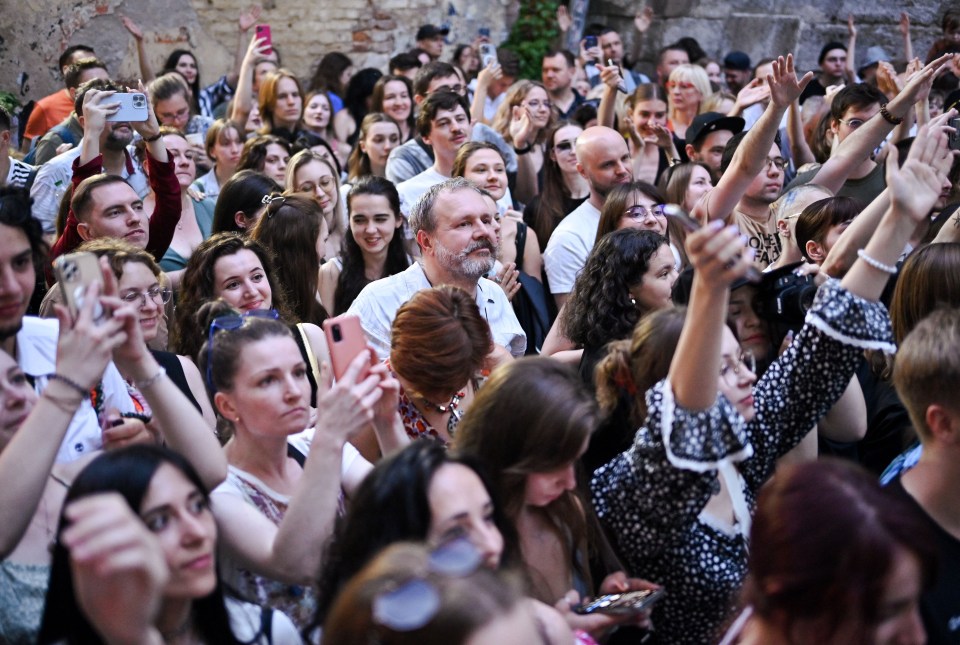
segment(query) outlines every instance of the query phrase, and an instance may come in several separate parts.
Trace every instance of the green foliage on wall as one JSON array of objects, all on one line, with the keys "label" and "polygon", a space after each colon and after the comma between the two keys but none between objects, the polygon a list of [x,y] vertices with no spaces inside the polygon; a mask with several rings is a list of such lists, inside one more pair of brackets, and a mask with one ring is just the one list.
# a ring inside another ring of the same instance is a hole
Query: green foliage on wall
[{"label": "green foliage on wall", "polygon": [[521,61],[521,77],[536,80],[541,79],[541,63],[543,55],[553,47],[559,31],[556,22],[557,0],[525,0],[521,5],[520,14],[503,46],[517,54]]}]

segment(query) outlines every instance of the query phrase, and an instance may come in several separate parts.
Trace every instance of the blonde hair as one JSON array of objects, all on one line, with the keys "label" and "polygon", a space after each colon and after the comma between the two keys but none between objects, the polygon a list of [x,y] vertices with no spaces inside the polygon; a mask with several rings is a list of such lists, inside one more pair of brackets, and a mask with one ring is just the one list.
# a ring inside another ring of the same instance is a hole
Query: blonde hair
[{"label": "blonde hair", "polygon": [[926,413],[931,405],[939,405],[960,413],[960,407],[956,402],[957,393],[960,389],[960,308],[945,308],[934,311],[914,327],[904,340],[898,351],[893,371],[893,382],[915,428],[921,439],[929,439],[931,432],[926,420]]},{"label": "blonde hair", "polygon": [[[508,144],[512,144],[512,138],[509,131],[513,113],[513,108],[520,105],[530,92],[535,88],[543,89],[549,102],[549,96],[541,82],[522,80],[516,82],[509,88],[503,101],[497,111],[492,124],[493,129],[502,135]],[[535,143],[542,144],[546,139],[546,134],[552,127],[556,121],[556,113],[551,109],[551,114],[546,126],[539,131]]]},{"label": "blonde hair", "polygon": [[[707,101],[713,94],[713,90],[708,77],[704,69],[700,66],[689,64],[684,64],[678,66],[671,71],[668,82],[689,82],[696,88],[701,95],[697,113],[701,114],[708,110],[705,109]],[[668,100],[669,111],[673,113],[673,108]]]}]

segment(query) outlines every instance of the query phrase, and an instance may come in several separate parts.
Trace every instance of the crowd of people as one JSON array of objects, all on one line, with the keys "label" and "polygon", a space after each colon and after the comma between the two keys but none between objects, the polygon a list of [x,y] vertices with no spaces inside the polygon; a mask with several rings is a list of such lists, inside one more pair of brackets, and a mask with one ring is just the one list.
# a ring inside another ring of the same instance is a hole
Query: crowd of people
[{"label": "crowd of people", "polygon": [[[238,15],[235,65],[211,85],[194,51],[172,50],[160,71],[149,67],[141,26],[122,18],[136,46],[140,79],[117,79],[89,45],[71,44],[58,60],[66,87],[0,119],[0,641],[11,643],[254,643],[527,645],[848,643],[904,645],[960,643],[960,224],[960,12],[949,9],[924,61],[913,56],[909,15],[890,25],[904,50],[858,49],[856,19],[847,21],[848,40],[823,45],[816,70],[801,72],[788,51],[755,61],[737,49],[713,59],[689,36],[655,51],[652,78],[634,68],[616,29],[590,23],[575,53],[558,46],[543,54],[541,78],[521,78],[518,55],[483,36],[450,48],[447,26],[421,25],[414,49],[395,54],[386,69],[358,69],[345,52],[327,52],[310,71],[282,67],[283,31],[261,29],[267,14],[255,6]],[[641,34],[658,18],[644,7],[632,25]],[[562,39],[574,24],[562,6],[555,21]]]}]

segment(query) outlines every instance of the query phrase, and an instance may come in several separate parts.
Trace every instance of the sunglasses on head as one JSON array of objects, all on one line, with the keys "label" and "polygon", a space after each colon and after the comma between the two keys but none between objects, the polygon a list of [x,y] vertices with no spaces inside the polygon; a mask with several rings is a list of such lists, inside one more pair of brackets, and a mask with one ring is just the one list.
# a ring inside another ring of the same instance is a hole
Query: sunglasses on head
[{"label": "sunglasses on head", "polygon": [[232,331],[240,328],[248,319],[253,318],[279,320],[279,313],[276,309],[262,310],[256,309],[239,314],[233,314],[217,317],[211,322],[208,334],[206,361],[206,382],[212,396],[217,390],[212,381],[212,353],[217,331]]}]

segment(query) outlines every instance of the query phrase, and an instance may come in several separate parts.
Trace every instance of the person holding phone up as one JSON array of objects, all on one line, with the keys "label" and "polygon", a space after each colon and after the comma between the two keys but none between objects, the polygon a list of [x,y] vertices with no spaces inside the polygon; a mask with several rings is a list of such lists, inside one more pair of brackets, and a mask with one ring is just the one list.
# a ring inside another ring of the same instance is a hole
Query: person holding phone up
[{"label": "person holding phone up", "polygon": [[[72,168],[73,195],[63,232],[51,249],[51,258],[70,252],[85,241],[102,237],[117,237],[147,251],[159,262],[171,244],[181,213],[180,186],[160,133],[160,127],[149,101],[145,101],[146,115],[144,121],[116,122],[111,117],[121,108],[114,95],[122,89],[110,82],[92,81],[78,95],[78,113],[83,115],[84,136]],[[112,170],[112,158],[120,154],[121,165],[129,171],[133,167],[133,161],[124,148],[131,140],[135,130],[146,144],[146,167],[149,171],[150,188],[142,192]],[[151,189],[155,196],[155,207],[151,216],[144,212],[143,200]],[[142,82],[138,93],[143,94]]]}]

